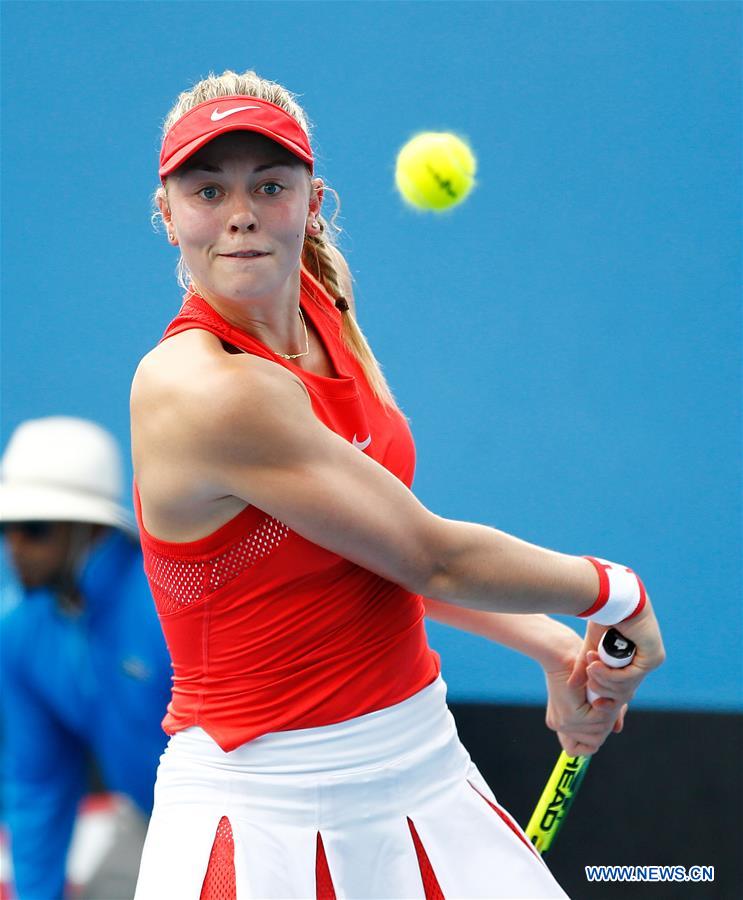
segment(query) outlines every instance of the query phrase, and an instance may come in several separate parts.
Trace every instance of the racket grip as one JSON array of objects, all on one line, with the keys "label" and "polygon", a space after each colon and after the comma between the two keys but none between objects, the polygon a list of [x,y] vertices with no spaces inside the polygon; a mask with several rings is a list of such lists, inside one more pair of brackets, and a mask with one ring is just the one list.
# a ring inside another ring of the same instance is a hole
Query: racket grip
[{"label": "racket grip", "polygon": [[[598,653],[602,662],[612,668],[623,668],[629,665],[634,657],[636,649],[635,644],[614,628],[609,628],[598,645]],[[588,688],[586,694],[588,702],[592,704],[601,696]]]}]

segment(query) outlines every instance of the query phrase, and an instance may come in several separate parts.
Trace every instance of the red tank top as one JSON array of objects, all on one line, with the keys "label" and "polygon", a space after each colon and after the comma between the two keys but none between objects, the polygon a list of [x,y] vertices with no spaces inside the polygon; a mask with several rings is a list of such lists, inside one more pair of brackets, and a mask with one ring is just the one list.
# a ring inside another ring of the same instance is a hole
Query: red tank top
[{"label": "red tank top", "polygon": [[[192,542],[166,542],[149,535],[143,525],[136,484],[134,497],[147,574],[173,664],[173,690],[163,727],[169,735],[195,724],[203,728],[226,752],[265,733],[336,723],[401,702],[432,682],[440,672],[439,656],[427,646],[422,598],[305,539],[254,506],[249,506],[212,534]],[[231,325],[199,296],[188,294],[179,313],[166,330],[163,339],[192,328],[209,331],[236,348],[285,366],[302,380],[310,395],[313,411],[323,423],[383,465],[410,487],[416,458],[411,433],[401,412],[387,409],[374,397],[362,370],[341,339],[341,315],[320,285],[303,269],[301,279],[301,308],[322,339],[338,377],[330,378],[307,372],[279,357],[257,339]]]}]

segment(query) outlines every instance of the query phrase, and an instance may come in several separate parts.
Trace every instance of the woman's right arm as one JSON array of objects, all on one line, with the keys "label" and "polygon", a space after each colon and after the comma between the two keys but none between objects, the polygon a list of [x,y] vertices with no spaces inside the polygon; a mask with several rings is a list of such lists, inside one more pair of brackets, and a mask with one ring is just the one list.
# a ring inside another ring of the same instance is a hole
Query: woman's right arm
[{"label": "woman's right arm", "polygon": [[[475,609],[522,613],[580,614],[594,603],[600,589],[595,567],[585,559],[539,547],[487,526],[444,519],[427,510],[401,481],[370,457],[329,429],[315,417],[305,388],[297,378],[263,360],[246,355],[230,357],[206,377],[191,380],[169,418],[174,433],[167,443],[177,454],[178,478],[195,479],[212,497],[235,496],[258,507],[309,540],[417,594]],[[638,658],[654,669],[662,660],[662,643],[649,602],[641,614],[626,623],[625,635],[638,643]]]}]

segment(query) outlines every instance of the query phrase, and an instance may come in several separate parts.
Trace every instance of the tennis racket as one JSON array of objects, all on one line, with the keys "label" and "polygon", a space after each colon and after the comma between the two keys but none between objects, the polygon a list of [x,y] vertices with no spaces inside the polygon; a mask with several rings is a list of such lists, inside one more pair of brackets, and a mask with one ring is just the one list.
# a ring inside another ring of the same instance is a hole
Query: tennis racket
[{"label": "tennis racket", "polygon": [[[539,853],[543,854],[549,850],[559,832],[587,771],[591,756],[571,756],[562,751],[545,787],[525,830],[527,836]],[[616,629],[610,628],[604,635],[597,649],[602,662],[613,668],[623,668],[631,663],[635,652],[635,644],[621,635]],[[587,698],[590,703],[598,699],[598,695],[588,689]]]}]

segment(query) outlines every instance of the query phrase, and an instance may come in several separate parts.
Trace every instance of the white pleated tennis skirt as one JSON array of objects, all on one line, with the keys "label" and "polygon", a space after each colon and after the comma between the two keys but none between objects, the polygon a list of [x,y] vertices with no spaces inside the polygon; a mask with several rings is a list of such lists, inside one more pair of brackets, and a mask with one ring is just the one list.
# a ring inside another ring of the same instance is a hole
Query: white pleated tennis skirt
[{"label": "white pleated tennis skirt", "polygon": [[559,898],[567,897],[511,817],[501,808],[459,740],[452,715],[446,705],[446,685],[441,678],[402,703],[334,725],[268,734],[226,753],[201,729],[194,726],[173,736],[161,758],[155,789],[155,802],[143,853],[135,900],[199,900],[218,823],[227,816],[234,836],[234,869],[237,900],[252,898],[318,898],[318,847],[322,846],[332,889],[321,894],[354,900],[365,898]]}]

